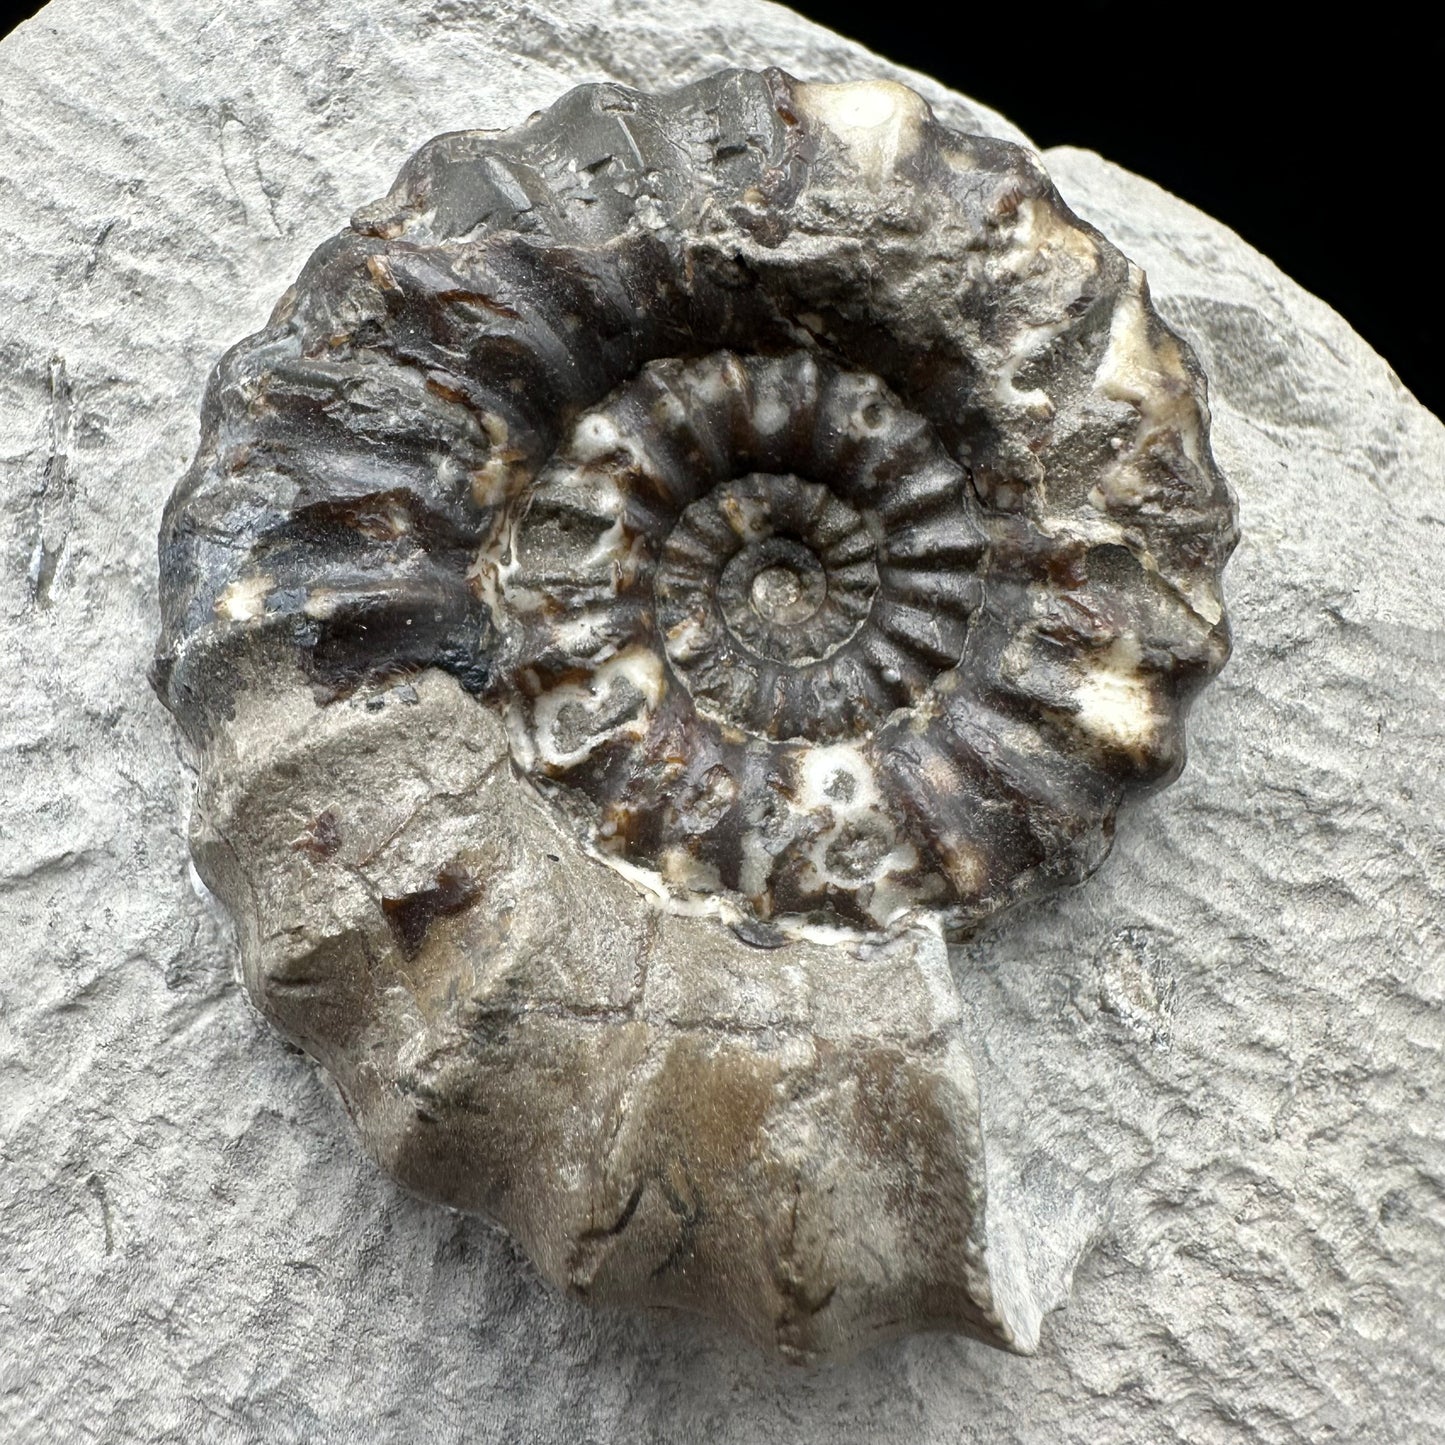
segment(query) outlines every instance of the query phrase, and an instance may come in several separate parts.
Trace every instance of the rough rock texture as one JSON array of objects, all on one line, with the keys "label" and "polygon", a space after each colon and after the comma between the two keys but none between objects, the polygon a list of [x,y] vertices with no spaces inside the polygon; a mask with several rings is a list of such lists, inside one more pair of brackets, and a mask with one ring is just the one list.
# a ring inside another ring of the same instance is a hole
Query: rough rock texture
[{"label": "rough rock texture", "polygon": [[178,0],[105,7],[59,1],[0,48],[0,182],[8,222],[0,278],[0,445],[6,499],[0,609],[12,679],[0,723],[8,802],[0,827],[0,1437],[123,1440],[775,1438],[1031,1441],[1424,1441],[1445,1417],[1445,958],[1442,954],[1445,496],[1443,431],[1345,324],[1216,223],[1093,156],[1058,150],[1044,159],[1067,200],[1147,269],[1159,309],[1196,347],[1212,379],[1215,451],[1239,494],[1244,541],[1225,579],[1237,635],[1233,663],[1194,711],[1190,768],[1170,792],[1122,818],[1115,854],[1088,887],[1013,916],[954,955],[1000,1196],[1037,1239],[1094,1245],[1031,1361],[939,1336],[883,1346],[841,1371],[786,1372],[704,1326],[584,1310],[549,1293],[498,1234],[389,1187],[350,1140],[334,1093],[248,1011],[230,976],[236,951],[211,903],[189,886],[183,825],[192,784],[143,674],[156,628],[153,538],[163,500],[195,448],[196,406],[213,357],[267,314],[276,289],[351,205],[377,194],[417,143],[447,126],[505,124],[520,106],[598,76],[644,87],[742,62],[833,80],[888,68],[771,6],[719,2],[699,18],[670,5],[261,4],[200,13]]}]

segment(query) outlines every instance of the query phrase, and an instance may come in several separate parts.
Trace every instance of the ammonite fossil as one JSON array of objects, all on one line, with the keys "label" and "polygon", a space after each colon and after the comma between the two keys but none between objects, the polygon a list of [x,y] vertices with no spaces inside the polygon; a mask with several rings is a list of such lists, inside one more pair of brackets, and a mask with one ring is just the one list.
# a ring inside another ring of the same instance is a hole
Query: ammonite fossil
[{"label": "ammonite fossil", "polygon": [[1063,204],[1032,154],[1008,142],[946,130],[914,92],[888,82],[810,86],[783,74],[728,71],[665,97],[586,85],[509,132],[443,135],[410,160],[391,193],[316,252],[263,331],[232,348],[210,382],[199,454],[163,521],[159,690],[201,753],[195,858],[238,919],[248,986],[266,1014],[328,1067],[381,1162],[419,1192],[499,1219],[554,1281],[591,1298],[702,1309],[801,1360],[903,1329],[943,1325],[1028,1350],[1039,1326],[1026,1271],[990,1240],[976,1095],[942,945],[1018,899],[1085,878],[1105,857],[1120,801],[1179,772],[1188,703],[1228,655],[1219,576],[1236,538],[1230,497],[1209,453],[1203,380],[1188,349],[1153,313],[1142,273]]}]

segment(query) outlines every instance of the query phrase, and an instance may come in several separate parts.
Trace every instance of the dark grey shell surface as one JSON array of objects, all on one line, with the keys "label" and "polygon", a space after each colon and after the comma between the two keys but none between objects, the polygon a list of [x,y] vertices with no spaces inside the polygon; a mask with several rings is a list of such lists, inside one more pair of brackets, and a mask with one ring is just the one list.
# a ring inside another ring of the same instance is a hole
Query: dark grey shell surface
[{"label": "dark grey shell surface", "polygon": [[417,152],[389,195],[316,251],[264,330],[229,351],[208,387],[199,455],[164,516],[158,690],[196,740],[224,728],[238,691],[299,670],[326,701],[439,667],[507,719],[514,763],[599,855],[672,904],[713,906],[736,922],[885,930],[924,916],[957,936],[1003,905],[1088,875],[1106,855],[1120,801],[1179,772],[1188,704],[1229,653],[1219,576],[1236,539],[1232,500],[1209,452],[1204,382],[1190,350],[1152,312],[1142,272],[1066,208],[1033,155],[1009,143],[949,131],[903,86],[808,86],[780,72],[729,71],[660,98],[605,84],[581,87],[510,132],[446,134]]}]

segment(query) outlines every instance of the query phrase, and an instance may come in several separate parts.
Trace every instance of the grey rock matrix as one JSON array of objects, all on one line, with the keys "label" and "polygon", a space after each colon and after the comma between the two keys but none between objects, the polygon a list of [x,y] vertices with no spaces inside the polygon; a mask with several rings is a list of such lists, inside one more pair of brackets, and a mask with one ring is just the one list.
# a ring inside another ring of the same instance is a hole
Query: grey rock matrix
[{"label": "grey rock matrix", "polygon": [[[702,1325],[583,1310],[548,1293],[493,1230],[404,1196],[362,1158],[328,1085],[249,1013],[233,981],[234,941],[187,871],[184,823],[192,788],[176,738],[143,679],[156,628],[154,538],[162,503],[195,448],[197,401],[214,357],[265,318],[281,281],[429,135],[464,126],[500,126],[585,79],[653,88],[737,63],[838,80],[898,72],[772,6],[727,4],[693,17],[664,6],[263,5],[200,16],[178,3],[88,7],[59,0],[0,50],[7,262],[0,270],[0,447],[6,485],[3,615],[13,679],[0,726],[6,752],[0,1005],[0,1439],[529,1439],[1428,1440],[1445,1414],[1442,870],[1442,431],[1344,324],[1217,224],[1093,156],[1055,150],[1044,160],[1068,202],[1147,270],[1159,310],[1195,346],[1212,380],[1215,452],[1238,492],[1244,540],[1226,578],[1236,656],[1193,713],[1190,766],[1173,790],[1122,816],[1115,854],[1086,888],[1022,910],[953,954],[1000,1191],[1040,1255],[1081,1259],[1068,1308],[1045,1317],[1039,1357],[1020,1361],[942,1336],[883,1346],[841,1371],[787,1372]],[[1001,120],[918,82],[948,124],[1018,138]]]}]

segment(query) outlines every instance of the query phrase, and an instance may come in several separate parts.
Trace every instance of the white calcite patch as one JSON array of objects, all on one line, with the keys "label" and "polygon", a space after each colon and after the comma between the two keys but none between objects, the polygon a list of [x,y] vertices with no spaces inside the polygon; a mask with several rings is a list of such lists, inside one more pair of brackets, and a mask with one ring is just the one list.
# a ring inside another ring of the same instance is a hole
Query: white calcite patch
[{"label": "white calcite patch", "polygon": [[236,622],[254,621],[264,615],[266,598],[275,586],[274,579],[264,574],[256,574],[239,579],[232,583],[223,591],[216,604],[216,612],[225,619]]},{"label": "white calcite patch", "polygon": [[1134,406],[1140,417],[1138,440],[1144,445],[1165,429],[1178,436],[1185,456],[1196,466],[1202,466],[1204,454],[1203,421],[1176,339],[1167,333],[1158,334],[1144,301],[1145,278],[1139,267],[1131,267],[1129,290],[1120,298],[1111,321],[1109,342],[1096,375],[1096,385],[1103,396]]},{"label": "white calcite patch", "polygon": [[[645,735],[650,717],[660,700],[664,686],[663,665],[653,652],[634,647],[597,663],[584,681],[554,685],[530,702],[530,742],[515,738],[519,758],[534,755],[542,770],[566,770],[582,762],[605,741],[621,736],[640,738]],[[508,710],[515,715],[526,712],[523,703]]]},{"label": "white calcite patch", "polygon": [[1139,671],[1139,647],[1131,640],[1120,640],[1102,653],[1090,658],[1082,671],[1075,696],[1077,725],[1101,742],[1135,753],[1145,753],[1156,737],[1162,720],[1150,681]]},{"label": "white calcite patch", "polygon": [[830,84],[805,84],[796,88],[797,103],[802,113],[826,126],[844,142],[858,167],[876,185],[889,175],[899,160],[911,155],[917,147],[922,127],[933,117],[925,101],[913,90],[889,81],[860,81]]},{"label": "white calcite patch", "polygon": [[904,878],[915,870],[920,860],[916,847],[900,838],[887,801],[880,792],[869,747],[852,744],[811,748],[796,758],[798,781],[796,806],[801,816],[827,820],[827,826],[818,829],[807,853],[807,862],[818,885],[846,890],[866,890],[868,915],[877,927],[887,928],[918,905],[916,889]]}]

